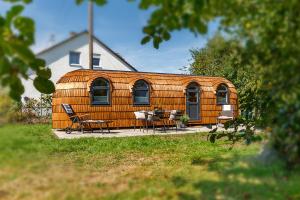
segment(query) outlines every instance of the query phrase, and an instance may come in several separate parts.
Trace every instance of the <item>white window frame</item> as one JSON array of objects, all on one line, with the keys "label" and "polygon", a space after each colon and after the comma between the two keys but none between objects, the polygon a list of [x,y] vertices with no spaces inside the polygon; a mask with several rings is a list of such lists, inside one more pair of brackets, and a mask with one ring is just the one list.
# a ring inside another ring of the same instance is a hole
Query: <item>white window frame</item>
[{"label": "white window frame", "polygon": [[93,68],[96,69],[102,69],[101,64],[101,54],[98,54],[94,53],[93,55],[93,59],[96,58],[100,59],[99,60],[99,65],[94,65],[94,62],[93,64]]},{"label": "white window frame", "polygon": [[[80,63],[81,59],[80,58],[81,52],[74,51],[70,51],[69,54],[69,65],[72,66],[81,66],[81,61]],[[71,54],[74,53],[79,55],[79,62],[77,63],[71,63]]]}]

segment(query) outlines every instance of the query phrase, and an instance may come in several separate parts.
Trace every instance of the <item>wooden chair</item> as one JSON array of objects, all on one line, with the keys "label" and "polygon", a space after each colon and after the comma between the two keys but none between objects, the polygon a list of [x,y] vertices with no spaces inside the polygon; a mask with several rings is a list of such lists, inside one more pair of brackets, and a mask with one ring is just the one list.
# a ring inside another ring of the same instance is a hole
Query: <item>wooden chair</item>
[{"label": "wooden chair", "polygon": [[65,129],[67,134],[69,134],[72,132],[72,128],[75,123],[77,123],[79,124],[79,128],[83,134],[85,128],[93,132],[93,129],[92,124],[100,125],[101,132],[103,132],[102,125],[103,124],[105,124],[108,131],[110,134],[109,123],[113,122],[112,121],[96,120],[94,120],[90,119],[90,114],[77,115],[74,111],[71,105],[67,104],[62,104],[61,103],[62,107],[72,122],[72,124]]},{"label": "wooden chair", "polygon": [[220,112],[218,117],[217,118],[217,128],[218,126],[221,122],[222,121],[227,120],[225,121],[229,120],[233,120],[234,118],[234,113],[232,105],[222,105],[222,111]]}]

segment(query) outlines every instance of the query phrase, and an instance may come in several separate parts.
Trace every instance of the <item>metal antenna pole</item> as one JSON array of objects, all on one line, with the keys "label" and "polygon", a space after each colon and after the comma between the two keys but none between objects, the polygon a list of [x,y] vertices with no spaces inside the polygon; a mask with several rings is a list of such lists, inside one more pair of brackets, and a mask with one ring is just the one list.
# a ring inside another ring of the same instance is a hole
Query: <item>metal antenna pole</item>
[{"label": "metal antenna pole", "polygon": [[89,0],[88,7],[88,12],[89,18],[88,16],[88,21],[89,31],[88,29],[89,37],[89,68],[92,69],[93,69],[93,27],[94,29],[93,24],[93,1],[91,0]]}]

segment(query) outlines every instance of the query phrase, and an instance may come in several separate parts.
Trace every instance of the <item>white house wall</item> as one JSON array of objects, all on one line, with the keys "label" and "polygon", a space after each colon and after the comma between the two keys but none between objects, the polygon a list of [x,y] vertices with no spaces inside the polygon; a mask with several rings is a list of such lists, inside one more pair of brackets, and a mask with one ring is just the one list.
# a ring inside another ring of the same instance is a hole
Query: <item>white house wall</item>
[{"label": "white house wall", "polygon": [[[55,83],[67,72],[79,69],[88,69],[88,55],[89,51],[88,38],[88,34],[83,34],[56,47],[38,55],[38,56],[46,61],[46,65],[51,68],[52,74],[51,80]],[[132,69],[124,62],[95,40],[94,41],[94,54],[100,54],[100,68],[107,70],[113,70],[132,71]],[[25,92],[23,95],[23,97],[39,98],[41,94],[34,88],[33,84],[33,80],[36,75],[30,75],[30,80],[22,80],[25,87]],[[80,52],[80,66],[69,66],[69,52],[71,51]]]}]

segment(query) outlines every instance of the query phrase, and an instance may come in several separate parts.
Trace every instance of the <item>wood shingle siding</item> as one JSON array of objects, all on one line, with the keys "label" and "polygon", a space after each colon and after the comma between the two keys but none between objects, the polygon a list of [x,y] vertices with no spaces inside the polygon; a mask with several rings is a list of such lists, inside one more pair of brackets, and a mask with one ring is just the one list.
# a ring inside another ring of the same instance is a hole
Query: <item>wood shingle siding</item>
[{"label": "wood shingle siding", "polygon": [[[225,84],[228,88],[229,94],[229,104],[233,105],[234,110],[236,117],[238,114],[238,107],[237,92],[233,84],[229,81],[220,77],[212,77],[170,74],[133,72],[113,71],[77,70],[76,70],[63,75],[57,83],[55,92],[53,96],[52,107],[52,113],[53,128],[58,129],[62,129],[72,123],[61,107],[61,103],[66,103],[71,105],[77,114],[90,113],[92,119],[107,120],[113,120],[112,127],[129,127],[133,126],[135,122],[134,111],[143,110],[152,110],[156,107],[160,107],[166,110],[173,110],[173,109],[186,111],[186,89],[190,83],[194,82],[198,84],[200,89],[199,96],[200,96],[199,105],[199,120],[193,121],[193,124],[212,124],[216,123],[216,118],[223,107],[216,104],[216,89],[221,84]],[[110,105],[92,105],[90,95],[92,81],[98,78],[103,78],[110,82]],[[133,105],[133,86],[137,80],[145,80],[149,85],[150,105]]]}]

